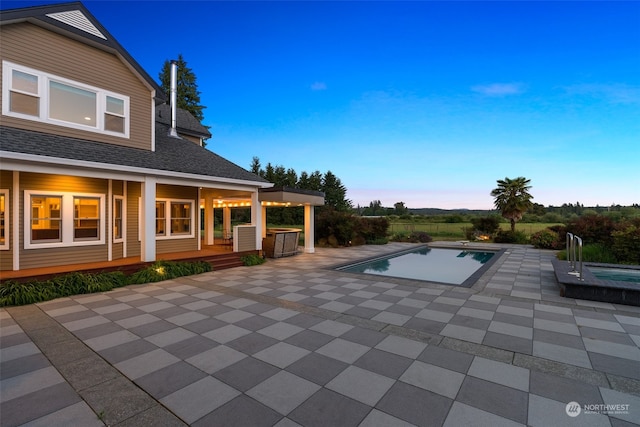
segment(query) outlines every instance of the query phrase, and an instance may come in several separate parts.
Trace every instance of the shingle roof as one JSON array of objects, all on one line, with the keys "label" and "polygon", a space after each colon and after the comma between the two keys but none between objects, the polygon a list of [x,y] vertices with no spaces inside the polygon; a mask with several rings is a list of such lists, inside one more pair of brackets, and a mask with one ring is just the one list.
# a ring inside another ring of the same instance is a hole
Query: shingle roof
[{"label": "shingle roof", "polygon": [[[177,123],[176,125],[178,133],[182,133],[199,136],[206,138],[210,138],[211,134],[191,113],[185,110],[178,108],[176,114],[176,119]],[[163,104],[156,106],[156,122],[171,126],[171,107],[167,104]]]},{"label": "shingle roof", "polygon": [[250,181],[254,183],[267,183],[269,182],[214,153],[188,140],[168,136],[168,126],[156,122],[156,151],[152,151],[66,137],[3,126],[0,126],[0,151],[35,155],[52,158],[52,163],[56,163],[55,158],[99,163],[103,164],[162,171],[201,175],[205,177]]}]

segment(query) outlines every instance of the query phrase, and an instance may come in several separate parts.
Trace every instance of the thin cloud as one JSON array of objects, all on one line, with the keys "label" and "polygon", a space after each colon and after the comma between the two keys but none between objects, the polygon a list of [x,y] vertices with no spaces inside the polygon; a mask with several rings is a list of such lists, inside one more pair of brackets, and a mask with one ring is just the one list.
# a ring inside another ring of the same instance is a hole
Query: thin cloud
[{"label": "thin cloud", "polygon": [[320,91],[327,90],[327,86],[326,83],[317,81],[313,83],[312,83],[310,87],[312,91]]},{"label": "thin cloud", "polygon": [[478,85],[471,87],[471,90],[477,93],[487,96],[498,97],[502,96],[515,95],[523,93],[525,89],[523,83],[492,83],[494,84]]},{"label": "thin cloud", "polygon": [[604,99],[609,102],[616,104],[636,104],[640,103],[640,87],[636,86],[632,86],[625,84],[578,84],[565,87],[566,93],[570,95],[587,96]]}]

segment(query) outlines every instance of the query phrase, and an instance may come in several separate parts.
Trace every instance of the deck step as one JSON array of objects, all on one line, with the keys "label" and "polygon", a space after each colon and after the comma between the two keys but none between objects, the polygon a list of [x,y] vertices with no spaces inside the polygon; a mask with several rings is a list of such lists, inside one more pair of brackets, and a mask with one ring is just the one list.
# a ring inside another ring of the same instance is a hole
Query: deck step
[{"label": "deck step", "polygon": [[[260,251],[245,251],[243,252],[230,252],[226,254],[207,255],[202,257],[192,257],[181,259],[175,259],[172,261],[187,262],[191,262],[202,261],[210,263],[213,271],[221,270],[243,266],[242,257],[247,255],[254,254],[258,255]],[[131,275],[147,266],[152,264],[152,262],[141,262],[132,264],[109,267],[105,267],[89,269],[77,269],[73,271],[84,273],[96,273],[116,271],[120,271],[127,275]],[[52,273],[12,279],[11,280],[22,283],[33,281],[44,281],[56,276],[61,276],[69,272],[58,272]],[[161,254],[158,259],[161,260]]]}]

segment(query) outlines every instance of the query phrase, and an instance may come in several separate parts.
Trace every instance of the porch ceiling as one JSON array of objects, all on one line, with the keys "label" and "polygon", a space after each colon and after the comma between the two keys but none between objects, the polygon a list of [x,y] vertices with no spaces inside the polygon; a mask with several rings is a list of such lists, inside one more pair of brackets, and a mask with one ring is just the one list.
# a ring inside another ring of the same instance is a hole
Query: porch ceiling
[{"label": "porch ceiling", "polygon": [[[259,190],[259,200],[262,205],[281,206],[301,206],[305,205],[314,206],[320,206],[324,205],[324,193],[315,191],[295,189],[284,187],[262,189]],[[203,190],[203,197],[212,197],[214,201],[214,207],[247,207],[251,205],[251,192],[226,190],[211,188],[207,188]]]}]

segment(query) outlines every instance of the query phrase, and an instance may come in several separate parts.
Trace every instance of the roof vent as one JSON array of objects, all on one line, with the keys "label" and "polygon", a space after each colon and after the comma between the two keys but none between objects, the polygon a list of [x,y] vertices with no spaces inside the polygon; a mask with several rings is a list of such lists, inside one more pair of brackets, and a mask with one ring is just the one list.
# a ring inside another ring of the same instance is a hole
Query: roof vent
[{"label": "roof vent", "polygon": [[105,40],[108,40],[89,19],[79,10],[72,10],[74,11],[69,11],[47,14],[46,16],[88,33]]}]

